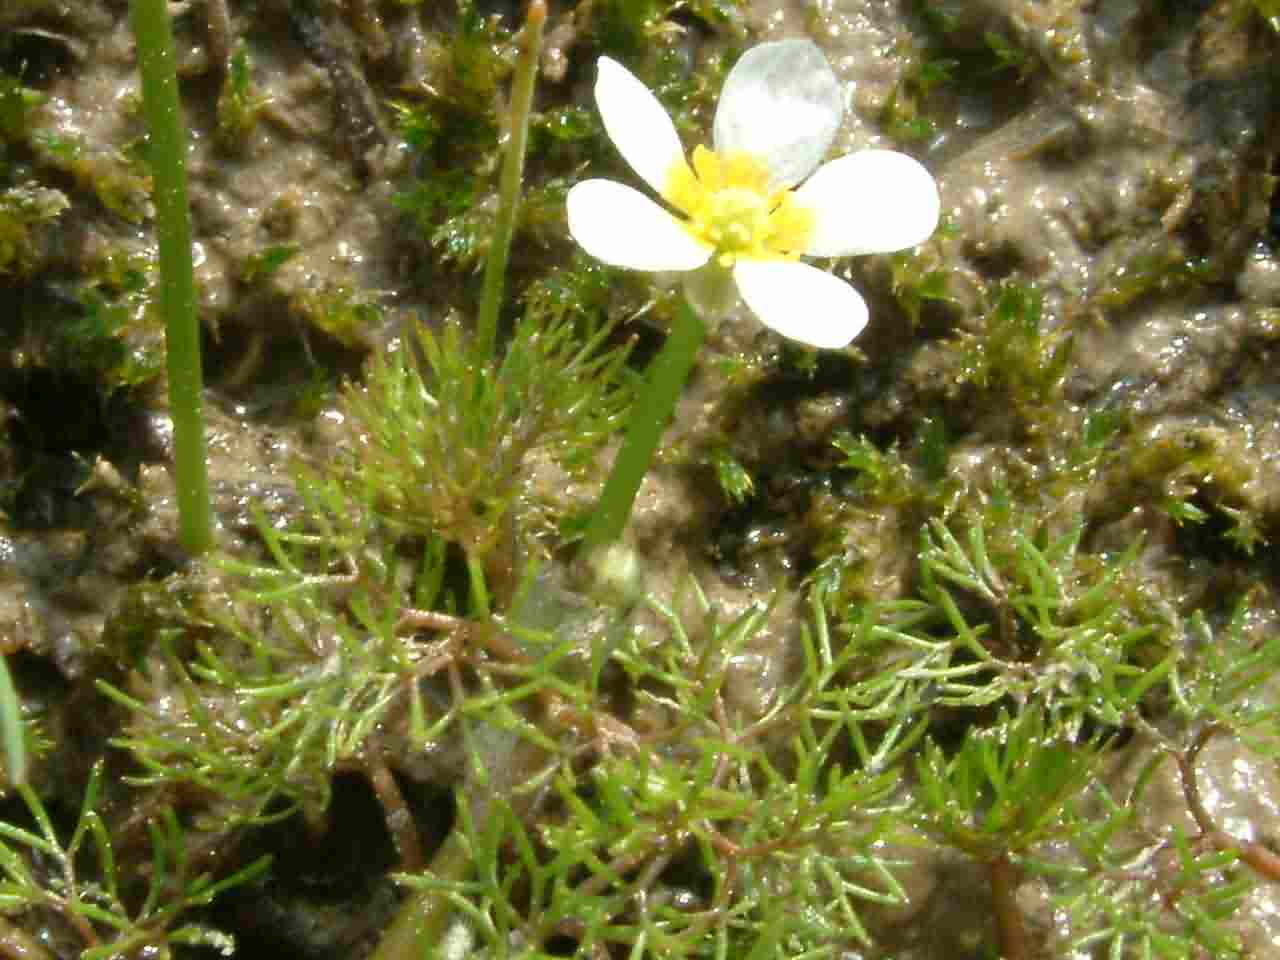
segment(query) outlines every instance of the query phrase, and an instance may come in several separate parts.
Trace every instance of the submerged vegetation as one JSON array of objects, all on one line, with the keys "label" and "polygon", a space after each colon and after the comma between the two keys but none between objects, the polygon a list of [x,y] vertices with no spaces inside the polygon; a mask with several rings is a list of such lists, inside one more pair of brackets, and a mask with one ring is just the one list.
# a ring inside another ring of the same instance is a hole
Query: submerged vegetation
[{"label": "submerged vegetation", "polygon": [[[732,0],[573,3],[550,11],[519,207],[502,175],[507,96],[525,39],[517,23],[474,2],[231,6],[236,37],[219,68],[199,4],[176,21],[195,138],[191,150],[205,343],[214,354],[210,450],[219,546],[197,563],[175,548],[155,301],[155,257],[134,148],[77,130],[62,77],[92,68],[77,52],[89,28],[31,0],[0,47],[0,297],[11,310],[0,397],[11,435],[0,454],[10,667],[22,701],[27,771],[7,768],[0,822],[0,952],[28,958],[187,955],[194,946],[315,956],[487,958],[1255,957],[1280,873],[1268,795],[1276,777],[1280,603],[1270,576],[1280,508],[1274,478],[1275,295],[1242,293],[1275,266],[1254,140],[1223,122],[1219,141],[1130,151],[1135,134],[1042,111],[1016,130],[971,130],[956,117],[990,89],[1014,106],[1095,94],[1114,58],[1207,48],[1208,20],[1229,7],[1237,32],[1261,26],[1267,3],[1215,3],[1157,52],[1144,20],[1104,25],[1130,38],[1100,52],[1084,42],[1079,11],[1037,33],[1035,6],[920,3],[884,37],[889,78],[859,93],[852,137],[885,137],[953,179],[949,223],[918,249],[832,266],[867,295],[872,321],[856,348],[816,355],[732,315],[708,332],[621,543],[585,562],[594,502],[626,426],[644,405],[643,371],[681,323],[681,303],[660,281],[593,263],[574,250],[563,221],[566,191],[588,174],[626,174],[585,96],[598,55],[614,57],[656,92],[688,145],[705,140],[720,87],[755,26]],[[35,401],[51,395],[83,400],[85,426],[73,432]],[[499,289],[483,273],[506,215],[512,244]],[[290,182],[267,178],[264,157],[319,155]],[[280,45],[308,64],[302,93],[282,81]],[[849,24],[817,11],[808,27],[839,45]],[[105,33],[123,28],[113,5],[86,5]],[[278,380],[306,385],[307,403],[279,404]],[[142,130],[127,96],[117,132]],[[242,210],[240,181],[264,193]],[[1267,29],[1243,46],[1275,47]]]}]

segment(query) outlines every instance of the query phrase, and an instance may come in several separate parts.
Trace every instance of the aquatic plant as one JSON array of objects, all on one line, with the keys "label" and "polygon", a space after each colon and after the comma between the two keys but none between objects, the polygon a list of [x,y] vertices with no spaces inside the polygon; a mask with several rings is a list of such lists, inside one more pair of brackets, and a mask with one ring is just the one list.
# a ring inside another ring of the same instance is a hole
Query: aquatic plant
[{"label": "aquatic plant", "polygon": [[641,709],[670,716],[671,724],[646,732],[616,722],[604,732],[600,756],[584,774],[566,759],[555,767],[549,786],[557,814],[531,828],[506,799],[477,799],[459,806],[461,849],[480,869],[467,878],[436,874],[405,878],[413,887],[445,894],[460,909],[452,930],[470,945],[473,956],[533,958],[546,955],[544,944],[556,937],[568,938],[586,955],[624,947],[634,956],[822,956],[848,943],[871,944],[861,917],[866,910],[901,904],[905,897],[885,842],[893,827],[890,799],[899,772],[862,763],[837,761],[852,716],[840,706],[842,681],[821,616],[804,631],[805,668],[760,717],[739,716],[725,691],[738,658],[767,627],[770,611],[758,606],[726,621],[694,587],[692,621],[662,603],[652,602],[662,627],[623,638],[611,655],[645,706]]},{"label": "aquatic plant", "polygon": [[[149,827],[152,860],[145,864],[122,860],[118,837],[114,839],[98,809],[104,793],[104,770],[101,761],[92,770],[70,838],[64,841],[44,804],[29,785],[17,788],[35,829],[27,829],[8,822],[0,822],[0,901],[6,914],[26,909],[58,917],[74,935],[78,957],[88,960],[170,951],[176,945],[209,947],[228,954],[234,952],[235,940],[226,934],[183,916],[210,904],[222,892],[254,881],[269,870],[270,857],[262,857],[217,881],[192,861],[179,819],[172,809],[164,809]],[[0,938],[7,952],[39,960],[56,956],[47,943],[5,919],[0,920]],[[94,869],[83,869],[91,856]]]}]

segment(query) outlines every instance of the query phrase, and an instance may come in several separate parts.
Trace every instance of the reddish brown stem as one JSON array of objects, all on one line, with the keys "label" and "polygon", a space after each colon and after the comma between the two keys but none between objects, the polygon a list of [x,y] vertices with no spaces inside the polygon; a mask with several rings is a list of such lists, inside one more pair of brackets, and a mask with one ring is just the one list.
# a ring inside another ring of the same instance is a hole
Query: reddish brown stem
[{"label": "reddish brown stem", "polygon": [[1256,841],[1240,841],[1219,828],[1202,801],[1199,789],[1196,763],[1199,753],[1220,729],[1210,726],[1200,731],[1189,749],[1176,757],[1185,802],[1202,835],[1216,850],[1236,852],[1240,859],[1264,878],[1273,882],[1280,882],[1280,856]]},{"label": "reddish brown stem", "polygon": [[1235,851],[1241,860],[1270,882],[1280,882],[1280,856],[1256,841],[1240,841],[1223,831],[1219,830],[1206,836],[1217,850]]},{"label": "reddish brown stem", "polygon": [[1027,937],[1022,915],[1016,901],[1017,869],[1005,853],[987,864],[988,875],[991,888],[1001,957],[1005,960],[1025,960],[1029,955]]},{"label": "reddish brown stem", "polygon": [[1175,757],[1179,772],[1184,798],[1190,813],[1204,836],[1211,836],[1220,832],[1212,817],[1204,806],[1200,796],[1196,771],[1196,763],[1200,752],[1218,730],[1210,726],[1201,730],[1187,751]]},{"label": "reddish brown stem", "polygon": [[416,872],[423,868],[425,861],[416,825],[393,775],[385,762],[379,757],[364,760],[364,768],[383,811],[384,819],[400,858],[401,869],[407,872]]}]

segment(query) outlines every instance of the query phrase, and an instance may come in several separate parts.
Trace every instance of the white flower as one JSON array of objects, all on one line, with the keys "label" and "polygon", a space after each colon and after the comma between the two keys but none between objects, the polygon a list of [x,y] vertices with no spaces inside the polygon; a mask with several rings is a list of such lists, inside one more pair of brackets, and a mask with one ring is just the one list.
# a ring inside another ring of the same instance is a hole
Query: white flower
[{"label": "white flower", "polygon": [[566,198],[570,234],[589,254],[611,265],[639,270],[728,272],[744,302],[765,324],[784,336],[821,348],[846,346],[868,322],[866,302],[852,287],[831,274],[798,261],[799,256],[835,257],[900,250],[923,242],[935,230],[940,210],[936,182],[923,166],[904,154],[883,150],[858,151],[819,166],[841,123],[843,108],[840,86],[819,48],[808,39],[759,44],[743,55],[727,77],[714,122],[714,151],[698,146],[687,163],[672,121],[652,93],[621,64],[602,56],[594,95],[607,132],[629,165],[681,218],[627,185],[596,178],[576,184]]}]

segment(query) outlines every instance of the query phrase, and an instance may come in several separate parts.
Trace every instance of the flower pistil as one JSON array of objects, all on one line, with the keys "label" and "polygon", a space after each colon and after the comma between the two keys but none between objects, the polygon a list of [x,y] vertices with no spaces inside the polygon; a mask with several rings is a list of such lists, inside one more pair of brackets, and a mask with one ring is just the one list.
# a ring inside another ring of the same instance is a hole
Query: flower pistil
[{"label": "flower pistil", "polygon": [[692,153],[692,168],[681,159],[670,171],[662,196],[689,218],[682,224],[692,236],[714,248],[717,260],[723,267],[731,267],[739,256],[768,260],[796,260],[806,248],[812,235],[815,219],[812,212],[796,202],[792,190],[771,188],[769,173],[764,164],[750,154],[740,152],[723,154],[699,145]]}]

